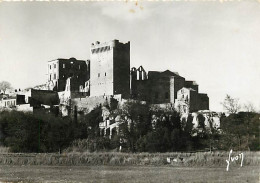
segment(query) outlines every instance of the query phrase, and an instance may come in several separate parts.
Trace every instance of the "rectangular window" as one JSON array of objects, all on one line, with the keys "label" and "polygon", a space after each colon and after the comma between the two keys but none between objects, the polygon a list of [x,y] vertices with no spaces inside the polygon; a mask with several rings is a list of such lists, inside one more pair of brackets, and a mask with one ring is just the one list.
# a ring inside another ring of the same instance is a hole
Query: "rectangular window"
[{"label": "rectangular window", "polygon": [[50,75],[50,81],[51,79],[51,73]]},{"label": "rectangular window", "polygon": [[80,70],[80,66],[79,64],[79,68]]},{"label": "rectangular window", "polygon": [[54,68],[56,68],[56,64],[54,64]]},{"label": "rectangular window", "polygon": [[50,68],[51,70],[51,66],[50,64]]},{"label": "rectangular window", "polygon": [[106,73],[105,71],[105,75],[106,77]]},{"label": "rectangular window", "polygon": [[98,73],[98,77],[100,77],[100,73]]},{"label": "rectangular window", "polygon": [[63,64],[63,68],[65,68],[65,64]]},{"label": "rectangular window", "polygon": [[54,74],[54,79],[56,79],[56,74]]}]

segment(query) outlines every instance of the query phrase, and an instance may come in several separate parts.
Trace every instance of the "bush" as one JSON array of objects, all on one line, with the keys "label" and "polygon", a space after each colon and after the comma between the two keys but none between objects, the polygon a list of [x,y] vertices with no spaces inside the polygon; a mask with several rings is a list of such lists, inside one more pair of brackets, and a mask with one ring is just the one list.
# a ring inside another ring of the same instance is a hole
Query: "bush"
[{"label": "bush", "polygon": [[3,134],[3,138],[1,139],[4,145],[10,147],[10,151],[15,152],[54,152],[61,151],[64,147],[68,146],[73,139],[75,135],[73,132],[74,127],[72,123],[69,119],[64,119],[53,116],[50,114],[40,114],[34,115],[30,113],[26,113],[14,111],[8,112],[9,111],[4,111],[0,113],[0,120],[1,130]]}]

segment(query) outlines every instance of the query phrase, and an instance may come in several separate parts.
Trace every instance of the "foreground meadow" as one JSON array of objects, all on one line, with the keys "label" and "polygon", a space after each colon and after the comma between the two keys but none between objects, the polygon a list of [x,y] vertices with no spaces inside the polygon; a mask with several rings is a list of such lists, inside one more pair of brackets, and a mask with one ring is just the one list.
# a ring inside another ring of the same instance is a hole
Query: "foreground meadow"
[{"label": "foreground meadow", "polygon": [[87,182],[118,183],[125,182],[129,183],[138,182],[152,182],[156,183],[163,182],[235,182],[251,182],[255,183],[259,182],[259,167],[255,166],[235,167],[231,168],[229,172],[226,171],[225,167],[185,167],[163,166],[40,166],[36,165],[30,166],[18,166],[4,165],[0,167],[0,181],[3,182],[71,182]]},{"label": "foreground meadow", "polygon": [[[109,182],[113,183],[130,182],[194,182],[259,182],[260,168],[260,152],[244,152],[243,166],[240,168],[241,159],[230,163],[228,173],[226,170],[227,165],[226,161],[229,156],[229,152],[208,152],[186,153],[175,152],[171,153],[130,153],[102,152],[98,153],[78,152],[65,153],[61,154],[55,153],[0,153],[0,182],[99,182],[104,183]],[[233,152],[232,156],[238,155],[241,152]],[[168,162],[169,156],[172,161]]]}]

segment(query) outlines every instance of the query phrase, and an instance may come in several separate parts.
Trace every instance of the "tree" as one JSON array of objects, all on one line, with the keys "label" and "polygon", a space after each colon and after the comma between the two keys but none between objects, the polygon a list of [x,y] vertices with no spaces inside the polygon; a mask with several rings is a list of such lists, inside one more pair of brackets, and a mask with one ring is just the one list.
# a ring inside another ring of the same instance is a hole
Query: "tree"
[{"label": "tree", "polygon": [[223,117],[221,122],[222,126],[221,129],[222,127],[223,132],[222,137],[222,149],[226,149],[227,150],[232,148],[236,150],[259,150],[260,147],[259,142],[259,122],[260,114],[249,112],[238,112],[240,113],[228,115],[230,116],[224,118]]},{"label": "tree", "polygon": [[0,91],[1,89],[4,93],[4,95],[7,89],[11,89],[11,84],[9,82],[5,81],[1,81],[0,84]]},{"label": "tree", "polygon": [[222,104],[224,108],[225,112],[226,111],[228,112],[226,113],[233,114],[237,113],[240,109],[241,108],[238,101],[239,101],[238,99],[234,98],[233,99],[230,95],[226,95],[226,98],[225,98],[223,103]]},{"label": "tree", "polygon": [[248,104],[244,104],[244,110],[247,112],[256,112],[254,105],[250,102],[246,103]]},{"label": "tree", "polygon": [[36,114],[26,113],[15,111],[4,111],[0,113],[0,121],[1,131],[3,135],[1,140],[5,146],[8,146],[12,152],[56,152],[60,151],[68,146],[73,141],[76,136],[74,133],[74,129],[73,122],[69,119],[59,118],[47,113],[43,114],[38,113]]}]

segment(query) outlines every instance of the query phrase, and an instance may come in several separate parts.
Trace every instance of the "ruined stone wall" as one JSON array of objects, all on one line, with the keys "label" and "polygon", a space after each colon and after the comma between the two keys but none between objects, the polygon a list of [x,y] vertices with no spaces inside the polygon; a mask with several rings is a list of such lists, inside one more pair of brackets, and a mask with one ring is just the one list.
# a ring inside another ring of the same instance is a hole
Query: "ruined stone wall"
[{"label": "ruined stone wall", "polygon": [[184,86],[185,78],[179,76],[174,73],[169,71],[159,72],[155,71],[149,72],[148,77],[148,79],[142,80],[137,80],[134,78],[138,75],[136,70],[132,70],[131,88],[132,96],[136,99],[148,101],[148,102],[153,104],[166,103],[174,103],[176,98],[177,98],[177,91],[183,87]]},{"label": "ruined stone wall", "polygon": [[64,91],[65,89],[66,81],[69,77],[73,77],[77,78],[76,83],[78,87],[76,87],[78,91],[78,89],[80,85],[84,85],[84,84],[88,79],[89,81],[90,73],[90,63],[88,60],[87,62],[83,60],[78,60],[74,58],[69,58],[71,59],[59,59],[51,61],[48,62],[48,88],[49,90],[60,91]]},{"label": "ruined stone wall", "polygon": [[149,89],[149,81],[147,77],[147,73],[145,71],[141,65],[137,70],[134,66],[131,70],[130,79],[130,90],[131,98],[139,100],[144,101],[150,102]]},{"label": "ruined stone wall", "polygon": [[189,90],[190,100],[189,98],[190,102],[189,103],[190,107],[190,111],[188,112],[193,112],[198,110],[198,95],[197,91],[191,90]]},{"label": "ruined stone wall", "polygon": [[169,103],[170,101],[170,78],[168,77],[160,77],[158,78],[148,79],[149,81],[149,86],[150,102],[154,104],[165,103]]},{"label": "ruined stone wall", "polygon": [[[51,60],[53,61],[49,61],[47,65],[47,89],[50,90],[57,90],[58,81],[59,75],[59,60]],[[56,89],[55,87],[56,85]]]},{"label": "ruined stone wall", "polygon": [[183,87],[184,87],[185,78],[176,76],[172,76],[170,79],[170,102],[173,103],[175,102],[175,99],[177,99],[177,92]]},{"label": "ruined stone wall", "polygon": [[149,81],[147,80],[132,80],[131,96],[133,99],[137,99],[138,100],[150,102],[150,95],[149,91],[150,91]]},{"label": "ruined stone wall", "polygon": [[208,98],[207,94],[203,94],[199,93],[198,96],[198,109],[201,110],[209,110],[209,96]]},{"label": "ruined stone wall", "polygon": [[[89,112],[95,108],[96,107],[100,105],[109,104],[111,100],[112,96],[89,96],[91,97],[81,98],[75,98],[71,100],[72,105],[72,109],[75,107],[73,106],[77,106],[79,112],[80,111],[84,111]],[[122,96],[120,95],[114,95],[113,98],[120,102],[122,102]]]},{"label": "ruined stone wall", "polygon": [[198,110],[198,96],[197,91],[194,90],[190,88],[186,88],[184,87],[178,91],[177,94],[177,99],[175,101],[175,105],[176,109],[182,113],[188,113],[193,112]]},{"label": "ruined stone wall", "polygon": [[193,112],[192,115],[193,119],[192,124],[193,122],[193,128],[195,129],[199,127],[199,121],[198,116],[199,114],[203,115],[204,119],[204,124],[206,128],[210,128],[212,127],[216,129],[220,128],[220,115],[222,115],[217,113],[213,111],[204,110],[206,111]]},{"label": "ruined stone wall", "polygon": [[57,105],[59,104],[59,100],[58,93],[54,91],[44,90],[35,90],[31,89],[28,104],[29,102],[30,106],[36,107],[40,107],[42,105],[40,104],[49,105]]},{"label": "ruined stone wall", "polygon": [[74,88],[73,86],[72,91],[79,91],[79,86],[82,85],[84,86],[85,82],[89,80],[90,76],[90,62],[88,61],[77,60],[73,58],[69,59],[61,59],[59,62],[59,74],[58,91],[64,91],[65,89],[66,81],[69,77],[73,77],[74,78],[73,82]]}]

